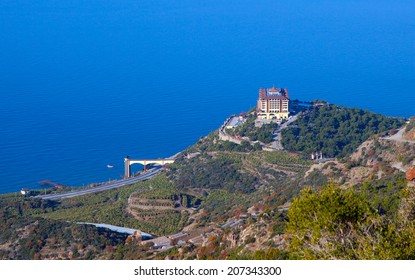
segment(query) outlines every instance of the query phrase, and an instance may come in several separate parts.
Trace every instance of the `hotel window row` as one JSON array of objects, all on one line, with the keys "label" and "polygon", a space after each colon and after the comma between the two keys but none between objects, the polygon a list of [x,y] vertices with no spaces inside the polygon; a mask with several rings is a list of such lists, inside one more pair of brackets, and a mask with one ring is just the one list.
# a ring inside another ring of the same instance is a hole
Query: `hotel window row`
[{"label": "hotel window row", "polygon": [[289,110],[289,100],[288,91],[285,89],[278,89],[274,87],[267,89],[259,89],[259,96],[257,104],[257,117],[260,119],[284,119],[288,118]]}]

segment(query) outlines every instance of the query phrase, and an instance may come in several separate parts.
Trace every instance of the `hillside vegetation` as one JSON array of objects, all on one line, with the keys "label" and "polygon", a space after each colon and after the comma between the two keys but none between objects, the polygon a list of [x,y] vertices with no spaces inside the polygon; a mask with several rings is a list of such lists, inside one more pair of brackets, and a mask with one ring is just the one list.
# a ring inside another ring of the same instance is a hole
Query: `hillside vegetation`
[{"label": "hillside vegetation", "polygon": [[371,203],[372,199],[353,189],[342,189],[332,184],[320,191],[314,191],[310,189],[304,189],[298,198],[294,199],[288,214],[287,233],[290,238],[288,249],[291,258],[310,259],[415,259],[415,215],[415,190],[411,188],[405,188],[399,193],[398,208],[387,215],[378,212]]},{"label": "hillside vegetation", "polygon": [[259,141],[263,143],[267,144],[271,142],[273,137],[273,132],[277,126],[277,123],[272,123],[266,124],[260,127],[255,127],[256,114],[253,110],[249,115],[248,113],[245,123],[235,128],[227,130],[227,133],[234,136],[244,137],[248,137],[250,141]]},{"label": "hillside vegetation", "polygon": [[190,219],[195,219],[199,225],[206,225],[211,222],[225,221],[233,217],[235,213],[246,212],[249,207],[272,193],[278,193],[274,202],[277,205],[282,205],[294,197],[306,183],[304,179],[305,172],[310,168],[312,161],[302,159],[296,155],[283,151],[261,151],[241,152],[214,150],[224,142],[217,139],[216,135],[213,133],[201,139],[182,153],[183,156],[170,165],[166,175],[181,192],[194,194],[201,202],[203,214],[196,217],[190,216]]},{"label": "hillside vegetation", "polygon": [[[187,220],[187,214],[175,209],[174,200],[181,195],[162,173],[149,181],[141,182],[116,190],[112,190],[93,194],[80,196],[63,200],[52,209],[50,209],[45,213],[37,215],[45,218],[65,221],[99,223],[105,223],[123,227],[133,228],[154,234],[159,235],[174,233],[180,230]],[[160,199],[169,199],[169,209],[156,209],[161,204]],[[147,200],[141,202],[141,207],[136,203],[129,205],[129,197],[134,198],[142,198]],[[148,210],[143,208],[144,204],[156,206]]]},{"label": "hillside vegetation", "polygon": [[36,200],[31,198],[17,197],[4,195],[0,197],[0,259],[102,259],[113,258],[112,254],[118,245],[123,244],[127,235],[100,228],[90,225],[83,225],[34,217],[31,214],[47,211],[56,206],[55,202]]},{"label": "hillside vegetation", "polygon": [[343,157],[350,154],[362,143],[372,136],[379,133],[389,131],[398,128],[404,124],[405,120],[401,118],[393,118],[354,108],[347,108],[334,105],[325,105],[313,109],[308,113],[301,116],[294,122],[292,126],[282,131],[282,143],[285,148],[291,151],[301,152],[307,156],[313,152],[322,151],[326,157]]},{"label": "hillside vegetation", "polygon": [[[414,166],[415,144],[410,141],[396,141],[383,137],[404,123],[403,119],[389,118],[362,110],[324,105],[305,113],[293,124],[283,131],[283,145],[290,151],[263,151],[259,144],[251,145],[247,140],[239,144],[219,140],[217,131],[211,133],[181,153],[176,161],[165,168],[163,172],[150,180],[113,190],[56,201],[45,201],[30,197],[2,196],[0,202],[2,223],[0,230],[0,257],[6,259],[60,258],[71,259],[273,259],[415,259],[415,191],[408,186],[404,171]],[[184,231],[186,236],[180,246],[160,251],[150,243],[142,244],[133,237],[76,224],[78,222],[103,223],[138,229],[156,235],[169,235]],[[228,133],[267,141],[275,126],[253,127],[254,114],[248,114],[248,123]],[[320,163],[309,159],[310,152],[322,151],[325,156],[337,158]]]}]

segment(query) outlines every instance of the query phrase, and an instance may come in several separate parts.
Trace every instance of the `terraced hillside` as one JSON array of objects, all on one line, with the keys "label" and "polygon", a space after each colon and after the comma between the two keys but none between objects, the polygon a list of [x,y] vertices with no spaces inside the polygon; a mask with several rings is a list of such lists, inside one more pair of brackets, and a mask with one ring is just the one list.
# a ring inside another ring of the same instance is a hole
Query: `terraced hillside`
[{"label": "terraced hillside", "polygon": [[149,182],[148,189],[144,191],[138,191],[134,192],[129,196],[126,211],[148,228],[156,226],[163,227],[167,227],[171,231],[175,230],[178,231],[184,226],[187,220],[190,210],[187,206],[188,202],[188,195],[180,194],[176,189],[172,183],[168,182],[165,177],[161,177],[157,180]]},{"label": "terraced hillside", "polygon": [[45,218],[64,221],[99,223],[104,223],[119,226],[138,229],[156,235],[170,234],[179,231],[184,225],[187,220],[187,211],[182,211],[181,204],[185,199],[176,202],[176,200],[185,196],[180,194],[162,173],[151,180],[138,183],[116,190],[81,196],[63,200],[55,205],[36,215]]}]

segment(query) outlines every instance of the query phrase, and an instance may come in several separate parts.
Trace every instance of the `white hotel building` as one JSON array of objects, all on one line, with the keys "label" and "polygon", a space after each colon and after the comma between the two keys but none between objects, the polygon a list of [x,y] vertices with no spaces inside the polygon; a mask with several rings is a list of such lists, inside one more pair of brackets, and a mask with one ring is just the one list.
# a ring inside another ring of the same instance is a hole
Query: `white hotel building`
[{"label": "white hotel building", "polygon": [[266,89],[264,88],[259,90],[259,97],[257,103],[257,119],[287,119],[289,114],[289,98],[288,91],[284,88],[280,89],[274,87]]}]

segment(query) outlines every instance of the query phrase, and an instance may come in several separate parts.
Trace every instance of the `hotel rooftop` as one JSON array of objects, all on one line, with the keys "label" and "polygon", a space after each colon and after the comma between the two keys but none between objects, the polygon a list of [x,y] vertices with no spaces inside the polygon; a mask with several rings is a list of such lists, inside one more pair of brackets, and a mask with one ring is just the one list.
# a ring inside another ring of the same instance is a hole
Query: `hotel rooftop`
[{"label": "hotel rooftop", "polygon": [[273,87],[268,89],[264,88],[259,89],[259,96],[257,104],[257,119],[275,119],[279,120],[283,119],[287,119],[289,114],[289,99],[288,90],[284,88],[277,88]]}]

